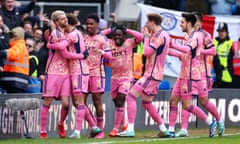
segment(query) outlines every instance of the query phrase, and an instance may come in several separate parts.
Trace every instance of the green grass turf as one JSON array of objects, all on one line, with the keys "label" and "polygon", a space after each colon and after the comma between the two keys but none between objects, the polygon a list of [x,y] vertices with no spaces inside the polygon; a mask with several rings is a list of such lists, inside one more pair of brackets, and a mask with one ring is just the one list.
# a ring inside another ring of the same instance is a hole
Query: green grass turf
[{"label": "green grass turf", "polygon": [[0,140],[0,144],[53,144],[78,144],[82,143],[91,144],[102,144],[115,143],[120,144],[131,143],[158,144],[156,143],[167,144],[240,144],[240,129],[238,128],[234,128],[232,129],[228,129],[227,128],[226,133],[223,137],[219,137],[217,136],[213,138],[210,138],[206,135],[208,134],[207,129],[197,129],[191,130],[189,131],[190,135],[189,137],[185,138],[156,138],[157,131],[139,131],[136,133],[136,137],[132,138],[111,138],[107,136],[103,139],[90,139],[85,136],[84,136],[80,139],[71,139],[67,138],[63,139],[57,138],[50,138],[43,140],[38,138],[32,139],[22,139]]}]

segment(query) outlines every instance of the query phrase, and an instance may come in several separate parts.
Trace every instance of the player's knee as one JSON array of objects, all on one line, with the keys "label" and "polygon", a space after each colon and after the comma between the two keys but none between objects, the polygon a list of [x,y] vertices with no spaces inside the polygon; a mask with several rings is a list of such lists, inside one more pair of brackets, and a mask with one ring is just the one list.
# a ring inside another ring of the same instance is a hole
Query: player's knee
[{"label": "player's knee", "polygon": [[69,103],[62,103],[62,107],[65,109],[68,109],[69,107]]},{"label": "player's knee", "polygon": [[125,101],[125,95],[119,95],[114,99],[114,103],[116,107],[124,107]]},{"label": "player's knee", "polygon": [[98,107],[102,105],[102,104],[101,100],[97,99],[96,99],[92,101],[94,102],[93,103],[95,107]]},{"label": "player's knee", "polygon": [[125,102],[121,101],[114,101],[115,107],[120,107],[118,108],[123,107],[124,107]]},{"label": "player's knee", "polygon": [[146,109],[147,109],[149,104],[151,104],[151,101],[144,101],[143,99],[142,104],[142,106]]},{"label": "player's knee", "polygon": [[193,105],[188,104],[184,104],[183,103],[182,108],[188,111],[190,111],[190,110],[192,106]]},{"label": "player's knee", "polygon": [[51,104],[53,99],[51,98],[44,98],[43,104],[46,106],[50,107]]},{"label": "player's knee", "polygon": [[177,105],[179,101],[178,97],[174,96],[171,96],[170,101],[169,102],[170,106],[174,106]]},{"label": "player's knee", "polygon": [[207,98],[203,97],[204,98],[200,98],[199,100],[201,104],[201,105],[205,106],[207,104],[208,100]]}]

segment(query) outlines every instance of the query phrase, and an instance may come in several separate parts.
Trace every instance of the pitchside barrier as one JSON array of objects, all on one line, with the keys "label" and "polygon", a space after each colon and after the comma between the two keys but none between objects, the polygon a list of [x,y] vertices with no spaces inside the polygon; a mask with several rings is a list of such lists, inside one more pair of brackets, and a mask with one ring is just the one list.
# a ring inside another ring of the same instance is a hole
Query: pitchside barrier
[{"label": "pitchside barrier", "polygon": [[[15,112],[8,108],[4,106],[5,100],[12,98],[38,98],[42,104],[41,94],[29,94],[25,93],[23,94],[10,94],[0,95],[0,139],[23,138],[25,131],[24,122],[21,118],[20,112]],[[225,122],[226,127],[240,126],[240,89],[214,89],[214,91],[210,93],[209,97],[212,102],[216,104],[218,110],[221,114]],[[137,111],[137,115],[135,125],[135,129],[138,130],[155,129],[157,131],[158,127],[141,106],[141,98],[138,98],[137,103],[138,108]],[[168,101],[171,93],[172,92],[167,90],[165,91],[160,91],[154,100],[153,103],[157,108],[165,123],[168,125],[169,105]],[[56,128],[60,117],[61,104],[60,101],[54,101],[49,110],[50,112],[49,119],[47,127],[48,135],[50,137],[58,137]],[[105,127],[104,131],[109,132],[113,127],[114,113],[115,109],[109,92],[106,92],[103,97]],[[32,137],[38,138],[40,131],[40,109],[35,110],[29,110],[25,112],[29,132]],[[71,108],[66,121],[65,126],[68,136],[74,130],[75,124],[75,109],[71,104]],[[192,115],[189,120],[189,128],[203,128],[208,126],[201,120],[197,119]],[[85,121],[82,128],[82,134],[89,134],[89,129],[88,125]],[[94,112],[95,110],[92,103],[90,94],[88,100],[88,105],[90,109]],[[180,120],[178,116],[177,122],[177,127],[179,127]],[[194,99],[194,104],[198,104],[196,96]],[[179,110],[181,109],[181,105],[179,105]],[[180,110],[179,113],[180,116]]]}]

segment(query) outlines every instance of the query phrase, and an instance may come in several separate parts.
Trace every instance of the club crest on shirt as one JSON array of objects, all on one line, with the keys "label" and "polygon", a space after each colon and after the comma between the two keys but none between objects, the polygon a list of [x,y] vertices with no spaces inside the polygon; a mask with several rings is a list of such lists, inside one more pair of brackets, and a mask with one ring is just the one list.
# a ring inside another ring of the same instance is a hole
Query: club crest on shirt
[{"label": "club crest on shirt", "polygon": [[168,31],[174,29],[176,27],[177,21],[176,17],[172,14],[167,12],[164,12],[159,14],[162,16],[162,24],[161,25],[164,30]]}]

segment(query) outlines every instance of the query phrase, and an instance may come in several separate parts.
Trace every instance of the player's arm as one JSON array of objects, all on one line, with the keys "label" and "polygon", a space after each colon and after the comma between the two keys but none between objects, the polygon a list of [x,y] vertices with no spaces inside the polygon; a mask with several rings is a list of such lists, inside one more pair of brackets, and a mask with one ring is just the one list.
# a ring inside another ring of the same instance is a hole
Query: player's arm
[{"label": "player's arm", "polygon": [[150,45],[150,35],[148,34],[144,34],[144,55],[147,56],[151,56],[156,50],[156,48],[154,46]]},{"label": "player's arm", "polygon": [[205,55],[210,55],[215,56],[216,54],[216,49],[211,38],[210,34],[206,34],[204,40],[204,46],[205,46],[203,50],[200,52]]},{"label": "player's arm", "polygon": [[60,53],[64,58],[69,59],[75,60],[76,59],[86,59],[88,56],[89,55],[87,50],[86,50],[84,41],[81,35],[79,35],[77,40],[71,39],[67,40],[70,41],[72,41],[74,44],[76,51],[76,53],[72,52],[69,52],[66,47],[65,49],[64,49],[60,51]]},{"label": "player's arm", "polygon": [[64,49],[60,51],[59,51],[62,56],[67,59],[73,59],[71,60],[78,59],[84,59],[85,55],[84,57],[84,54],[80,53],[76,54],[78,53],[73,53],[66,50],[68,49]]},{"label": "player's arm", "polygon": [[109,60],[113,59],[112,58],[112,53],[110,49],[104,49],[106,50],[102,50],[101,53],[103,56],[105,58]]},{"label": "player's arm", "polygon": [[183,53],[172,49],[170,47],[168,50],[168,55],[171,56],[172,56],[180,58],[182,57]]},{"label": "player's arm", "polygon": [[112,32],[111,28],[108,28],[101,31],[102,36],[103,35],[107,35],[111,33]]},{"label": "player's arm", "polygon": [[190,52],[193,48],[191,44],[192,43],[188,43],[185,45],[178,45],[174,43],[170,42],[170,47],[175,49],[181,52],[186,53]]},{"label": "player's arm", "polygon": [[215,47],[213,47],[208,49],[204,49],[200,52],[202,53],[200,54],[209,55],[215,56],[216,55],[216,51]]},{"label": "player's arm", "polygon": [[143,39],[143,34],[137,31],[126,28],[126,33],[131,35],[136,38],[135,41],[137,44],[141,43]]},{"label": "player's arm", "polygon": [[51,42],[51,36],[50,39],[47,44],[47,48],[56,50],[60,50],[67,49],[65,48],[69,45],[69,41],[65,39],[66,40],[61,40],[57,42]]},{"label": "player's arm", "polygon": [[112,52],[109,41],[107,39],[106,41],[106,37],[102,45],[103,49],[100,50],[100,52],[104,58],[108,59],[109,60],[113,59],[112,58]]},{"label": "player's arm", "polygon": [[[149,34],[145,34],[144,37],[144,55],[146,56],[150,56],[154,53],[159,49],[163,49],[165,47],[160,47],[164,42],[162,38],[160,37],[157,38],[153,41],[150,40],[150,36]],[[161,51],[162,53],[162,50],[158,50]]]}]

